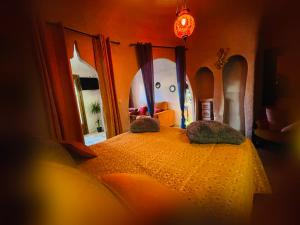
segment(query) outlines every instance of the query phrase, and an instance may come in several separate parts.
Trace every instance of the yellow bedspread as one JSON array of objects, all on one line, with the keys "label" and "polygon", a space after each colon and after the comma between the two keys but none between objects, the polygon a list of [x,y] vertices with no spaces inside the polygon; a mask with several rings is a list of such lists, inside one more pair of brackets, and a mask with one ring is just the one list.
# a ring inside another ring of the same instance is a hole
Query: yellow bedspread
[{"label": "yellow bedspread", "polygon": [[268,181],[261,162],[251,141],[247,139],[242,145],[218,144],[190,144],[184,130],[173,128],[168,128],[162,127],[160,132],[139,134],[127,133],[123,134],[96,145],[90,147],[97,152],[98,157],[84,162],[80,165],[81,169],[93,175],[98,176],[104,174],[120,172],[125,173],[145,174],[155,178],[162,183],[184,194],[184,196],[193,201],[204,210],[209,213],[224,216],[249,216],[252,207],[253,193],[270,193],[271,191]]}]

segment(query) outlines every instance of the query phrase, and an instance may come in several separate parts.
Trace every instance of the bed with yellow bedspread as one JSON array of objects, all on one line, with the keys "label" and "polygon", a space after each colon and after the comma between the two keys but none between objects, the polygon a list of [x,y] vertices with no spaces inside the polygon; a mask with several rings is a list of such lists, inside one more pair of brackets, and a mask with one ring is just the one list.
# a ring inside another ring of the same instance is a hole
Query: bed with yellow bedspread
[{"label": "bed with yellow bedspread", "polygon": [[194,202],[202,209],[211,215],[224,216],[249,217],[252,207],[253,195],[256,193],[270,193],[271,189],[261,162],[251,141],[247,139],[242,145],[218,144],[190,144],[184,129],[161,127],[161,131],[156,133],[145,133],[139,134],[129,133],[125,133],[91,147],[99,156],[83,162],[80,166],[81,169],[97,177],[104,174],[117,173],[125,173],[142,174],[147,175],[156,179],[163,184],[181,193],[187,198]]}]

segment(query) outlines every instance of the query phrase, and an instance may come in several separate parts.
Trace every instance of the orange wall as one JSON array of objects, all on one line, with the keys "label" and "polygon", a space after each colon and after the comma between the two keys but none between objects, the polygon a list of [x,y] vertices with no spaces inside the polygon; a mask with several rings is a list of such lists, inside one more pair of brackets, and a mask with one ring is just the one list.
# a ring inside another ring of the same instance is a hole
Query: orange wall
[{"label": "orange wall", "polygon": [[[36,2],[36,7],[43,21],[61,22],[66,26],[94,34],[101,33],[109,37],[113,40],[122,41],[120,46],[112,45],[112,50],[118,101],[120,108],[123,128],[127,131],[129,123],[127,113],[130,84],[138,69],[134,48],[128,47],[130,43],[149,41],[156,45],[179,45],[183,42],[177,39],[173,32],[173,22],[175,18],[176,1],[161,3],[164,1],[120,1],[112,0],[108,3],[103,1],[53,0],[52,1],[40,0]],[[197,1],[189,1],[196,20],[196,31],[187,42],[187,71],[193,90],[197,89],[195,78],[196,71],[203,66],[209,67],[215,75],[215,109],[220,120],[222,113],[222,91],[221,72],[214,67],[217,52],[221,47],[230,48],[229,56],[237,54],[244,56],[248,62],[249,69],[248,73],[247,96],[246,102],[248,106],[246,115],[249,125],[252,120],[252,116],[254,73],[254,63],[257,41],[257,35],[260,19],[260,3],[253,1],[247,4],[243,1],[227,0],[226,1],[208,2],[201,4]],[[174,51],[167,49],[154,49],[154,58],[162,57],[174,60]]]},{"label": "orange wall", "polygon": [[[117,97],[120,110],[123,129],[125,132],[129,127],[128,106],[130,85],[132,80],[138,69],[134,47],[129,47],[129,43],[144,42],[151,42],[156,45],[178,45],[183,43],[173,35],[173,29],[171,26],[167,31],[162,21],[163,17],[151,16],[151,11],[147,6],[142,10],[137,10],[134,8],[126,8],[128,4],[125,2],[113,5],[113,7],[104,8],[105,4],[99,0],[97,8],[92,2],[62,0],[57,0],[49,1],[45,1],[37,1],[35,5],[38,12],[43,21],[57,22],[61,22],[66,26],[92,34],[96,34],[100,33],[110,37],[113,40],[120,41],[122,45],[116,45],[112,44],[112,53],[115,75],[115,79],[117,90]],[[153,58],[168,58],[174,61],[174,51],[167,49],[153,49]],[[120,18],[120,7],[128,14],[127,18]],[[171,16],[165,18],[164,22],[173,21],[173,9],[167,11],[172,12]],[[148,14],[149,18],[141,22],[140,18],[144,18]],[[83,47],[80,53],[86,55],[83,51],[89,47]]]},{"label": "orange wall", "polygon": [[290,93],[282,93],[285,94],[296,96],[294,95],[300,94],[299,90],[299,70],[300,48],[299,39],[300,41],[300,31],[299,27],[300,17],[299,11],[300,3],[293,1],[289,2],[285,1],[279,1],[275,6],[273,10],[267,10],[263,26],[264,31],[261,37],[263,41],[265,49],[270,49],[274,48],[278,50],[279,54],[277,60],[277,74],[280,78],[283,76],[290,86],[285,91]]},{"label": "orange wall", "polygon": [[254,79],[255,59],[257,44],[257,39],[260,22],[261,12],[261,5],[253,3],[254,4],[248,4],[242,3],[233,7],[219,6],[224,9],[217,12],[220,14],[213,18],[210,18],[206,20],[197,19],[197,28],[195,32],[188,41],[188,46],[189,50],[187,55],[188,71],[194,91],[197,89],[196,78],[195,79],[196,73],[200,67],[207,67],[211,69],[214,74],[214,107],[217,120],[222,120],[223,108],[222,70],[217,70],[214,64],[217,60],[217,53],[220,48],[230,48],[228,56],[237,55],[242,55],[247,59],[248,65],[248,72],[245,103],[246,107],[246,125],[247,134],[250,135],[252,126],[253,116],[253,101]]}]

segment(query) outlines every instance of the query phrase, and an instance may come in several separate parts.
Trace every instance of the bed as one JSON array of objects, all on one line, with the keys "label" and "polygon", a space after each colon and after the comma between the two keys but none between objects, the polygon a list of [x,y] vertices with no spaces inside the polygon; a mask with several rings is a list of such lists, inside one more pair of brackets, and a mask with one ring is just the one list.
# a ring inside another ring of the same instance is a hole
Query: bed
[{"label": "bed", "polygon": [[85,171],[97,177],[105,174],[116,173],[130,173],[147,175],[156,179],[163,184],[179,192],[186,198],[195,203],[203,210],[211,215],[222,216],[249,217],[252,207],[253,197],[255,193],[270,193],[271,189],[261,162],[251,141],[247,139],[242,145],[218,144],[190,144],[184,130],[176,128],[161,127],[161,131],[156,133],[145,133],[141,134],[125,133],[101,143],[90,147],[97,153],[98,157],[85,161],[80,164],[80,169]]}]

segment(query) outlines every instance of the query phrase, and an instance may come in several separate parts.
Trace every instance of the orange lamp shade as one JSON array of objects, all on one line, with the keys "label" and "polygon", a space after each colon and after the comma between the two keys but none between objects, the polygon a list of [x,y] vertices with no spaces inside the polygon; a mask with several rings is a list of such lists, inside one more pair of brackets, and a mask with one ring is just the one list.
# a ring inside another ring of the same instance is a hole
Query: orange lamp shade
[{"label": "orange lamp shade", "polygon": [[190,15],[188,10],[184,10],[180,12],[177,17],[174,24],[174,29],[175,35],[179,38],[180,38],[184,39],[188,37],[193,33],[195,26],[195,21],[193,17],[193,16]]}]

